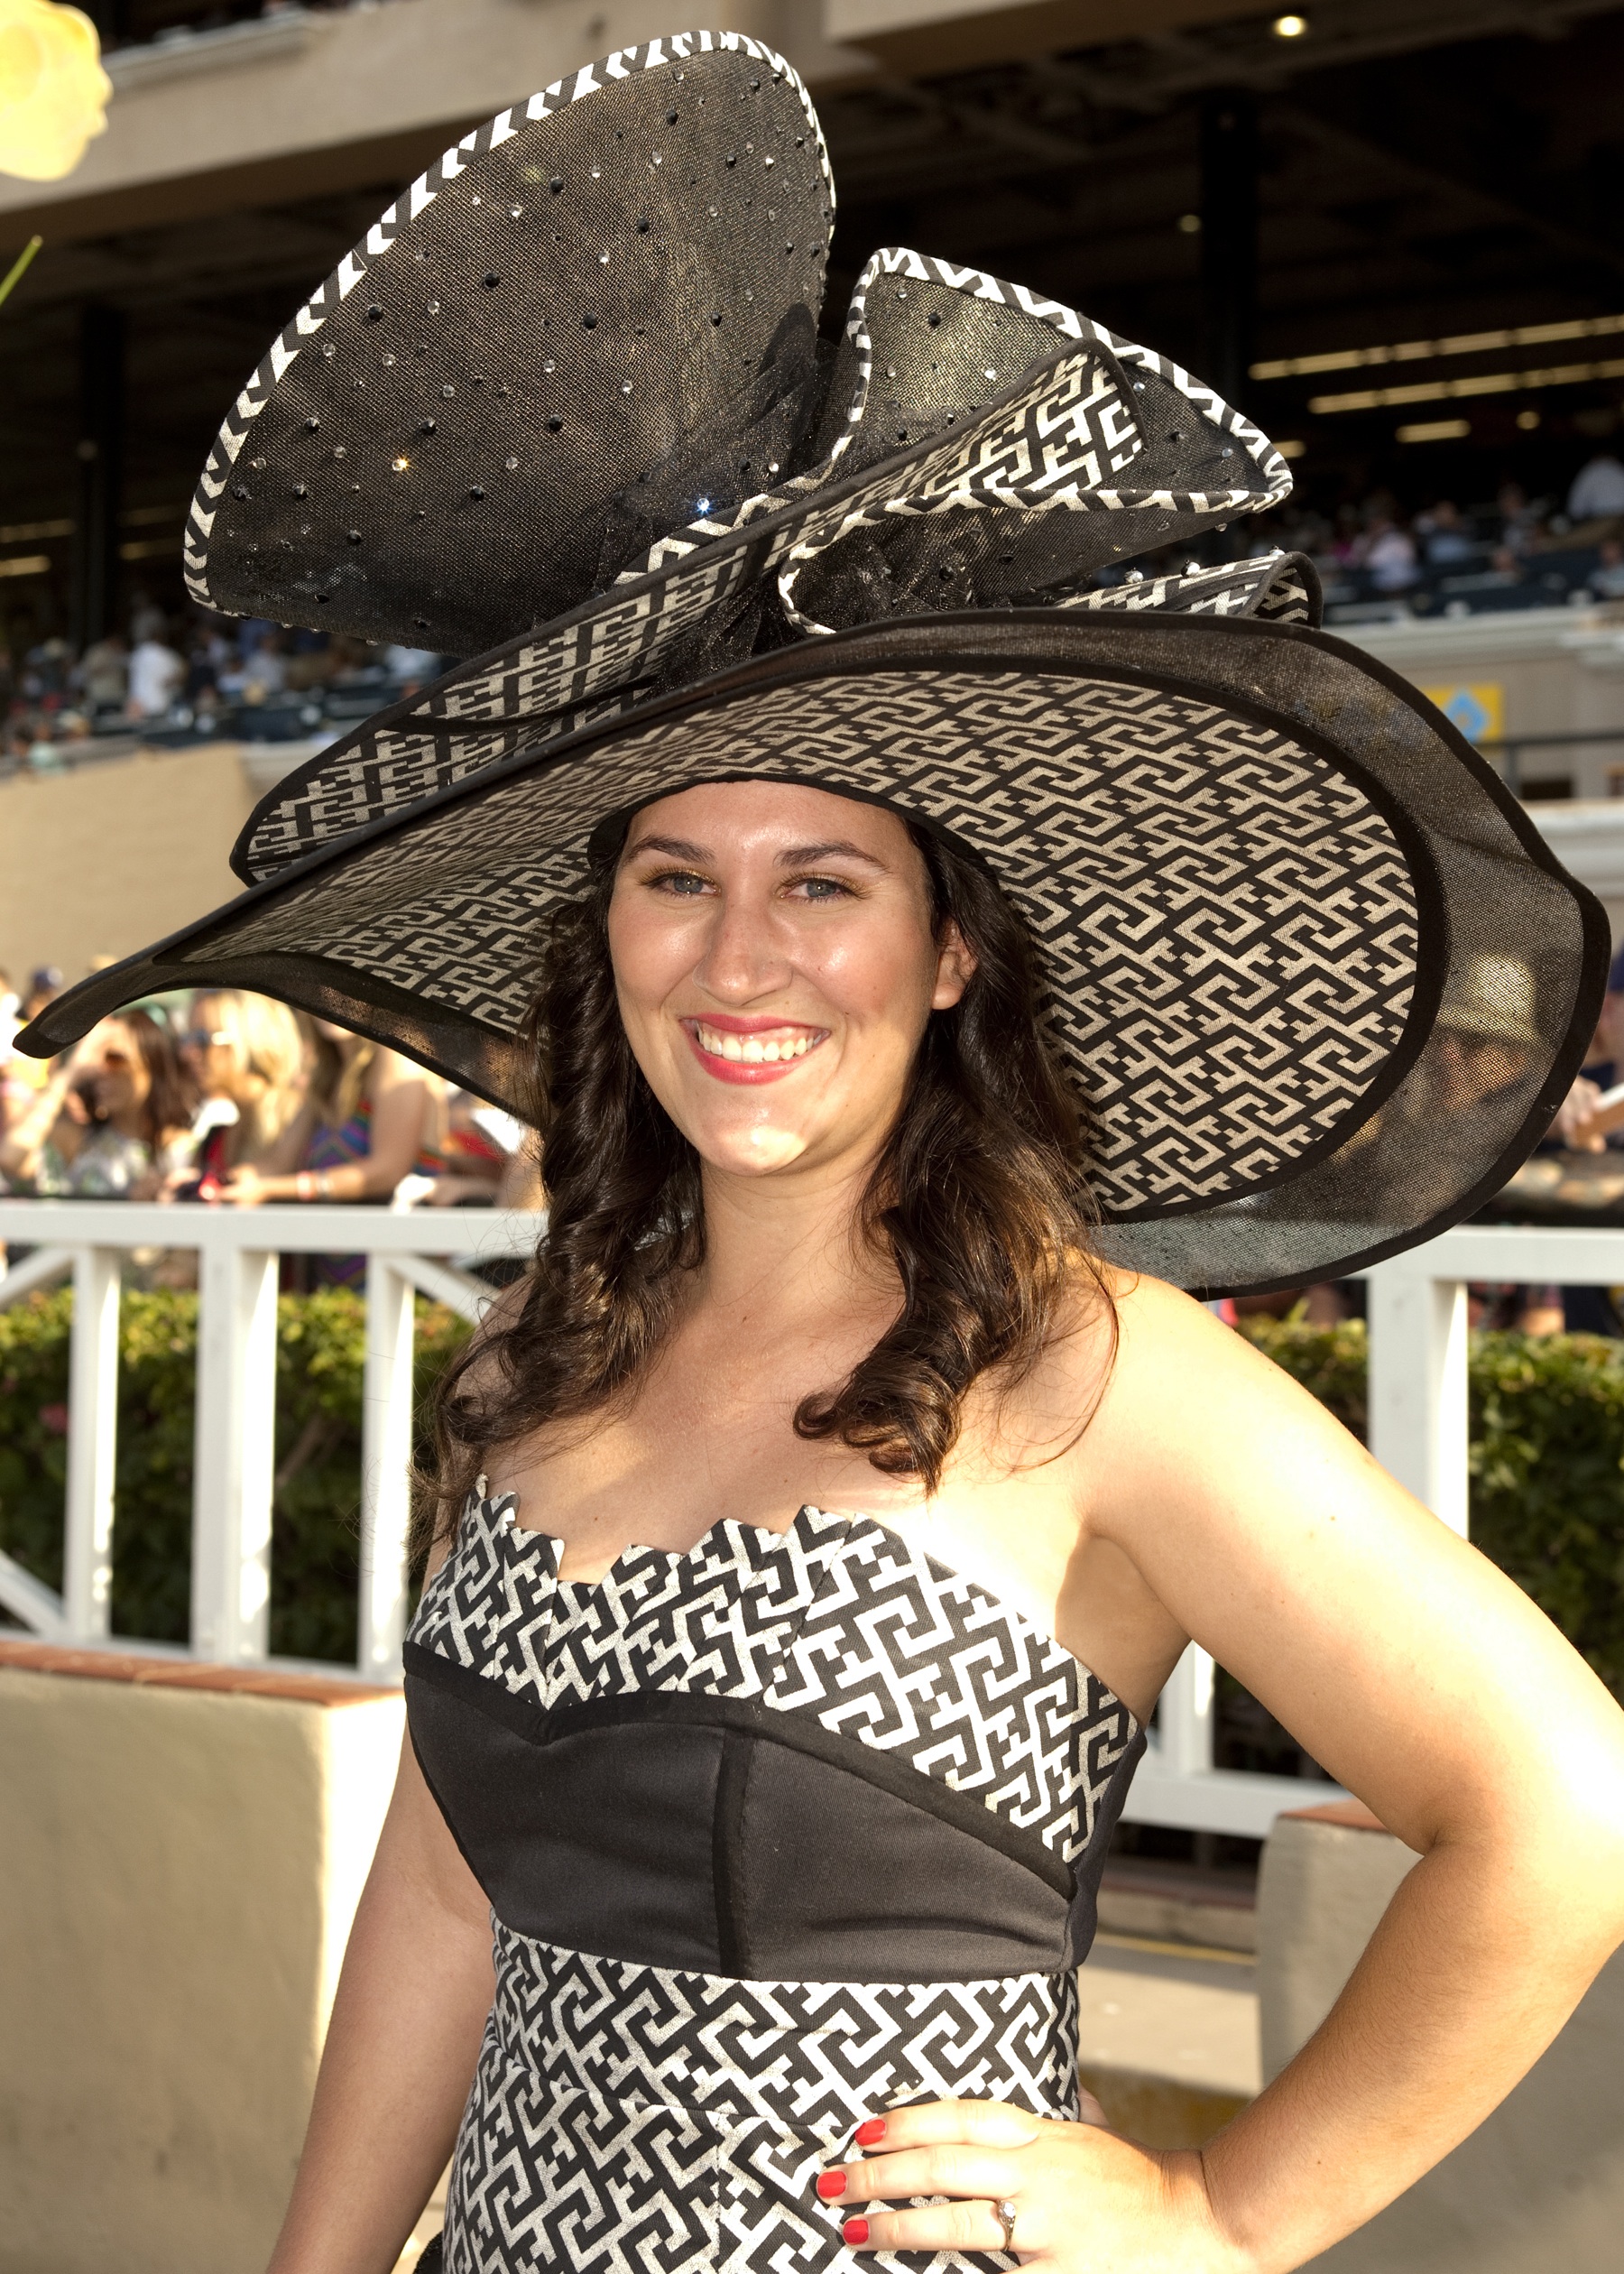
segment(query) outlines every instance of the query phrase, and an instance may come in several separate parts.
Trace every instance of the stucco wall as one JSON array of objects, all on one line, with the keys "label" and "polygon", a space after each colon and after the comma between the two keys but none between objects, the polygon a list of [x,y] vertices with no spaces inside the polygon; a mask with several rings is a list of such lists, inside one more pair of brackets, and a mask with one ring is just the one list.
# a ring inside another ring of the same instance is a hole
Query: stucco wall
[{"label": "stucco wall", "polygon": [[274,1677],[255,1688],[197,1687],[232,1674],[195,1669],[124,1659],[105,1662],[124,1679],[58,1671],[74,1654],[0,1642],[0,2274],[260,2274],[280,2222],[295,2167],[338,1964],[392,1785],[403,1718],[398,1692]]},{"label": "stucco wall", "polygon": [[0,964],[20,987],[30,969],[53,963],[71,980],[85,975],[95,957],[130,955],[212,909],[242,889],[228,867],[229,848],[260,794],[235,744],[132,755],[51,775],[18,774],[0,785]]},{"label": "stucco wall", "polygon": [[[1365,2227],[1313,2261],[1324,2274],[1614,2274],[1624,2262],[1624,1957],[1613,1957],[1551,2048],[1485,2123],[1447,2158]],[[1323,2020],[1415,1855],[1356,1807],[1344,1805],[1280,1819],[1266,1845],[1259,1894],[1260,1985],[1265,2075],[1270,2078]]]}]

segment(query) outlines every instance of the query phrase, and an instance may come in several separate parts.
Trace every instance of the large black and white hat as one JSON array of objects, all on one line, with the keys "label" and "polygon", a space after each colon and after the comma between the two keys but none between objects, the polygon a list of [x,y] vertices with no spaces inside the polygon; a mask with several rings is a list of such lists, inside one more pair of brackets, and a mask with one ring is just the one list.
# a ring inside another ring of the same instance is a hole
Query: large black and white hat
[{"label": "large black and white hat", "polygon": [[280,340],[223,430],[193,524],[193,587],[220,605],[484,652],[294,771],[251,817],[233,860],[251,889],[224,911],[60,997],[23,1040],[50,1051],[139,994],[206,982],[263,990],[388,1041],[494,1099],[523,1100],[522,1043],[545,917],[580,891],[632,810],[673,790],[718,779],[782,779],[883,803],[985,864],[1039,942],[1055,1049],[1093,1107],[1109,1252],[1190,1286],[1238,1290],[1323,1278],[1425,1237],[1494,1190],[1536,1142],[1582,1058],[1605,977],[1606,925],[1482,763],[1416,690],[1321,633],[1311,566],[1282,554],[1180,574],[1121,572],[1129,560],[1280,500],[1290,478],[1265,437],[1178,366],[1017,285],[894,247],[867,263],[833,357],[813,337],[832,196],[812,110],[786,65],[742,37],[696,34],[615,56],[471,135],[397,205]]}]

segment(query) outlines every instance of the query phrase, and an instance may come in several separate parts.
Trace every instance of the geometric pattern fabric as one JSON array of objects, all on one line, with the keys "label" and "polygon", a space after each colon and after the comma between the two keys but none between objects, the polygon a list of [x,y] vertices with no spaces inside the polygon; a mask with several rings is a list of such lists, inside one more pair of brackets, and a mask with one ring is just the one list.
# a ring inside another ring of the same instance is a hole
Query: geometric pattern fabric
[{"label": "geometric pattern fabric", "polygon": [[[292,772],[255,810],[233,857],[238,874],[253,882],[521,751],[531,752],[724,661],[703,647],[715,627],[766,590],[789,629],[814,635],[887,616],[1005,603],[1098,606],[1101,597],[1075,590],[1078,579],[1150,547],[1278,503],[1290,489],[1288,471],[1264,435],[1177,365],[1001,279],[889,247],[874,254],[856,286],[841,379],[846,408],[814,471],[672,531],[621,571],[605,593],[458,670],[435,688],[373,718]],[[1272,573],[1253,562],[1195,577],[1105,588],[1104,605],[1155,605],[1201,613],[1306,617],[1311,605],[1299,575],[1275,591]],[[909,368],[894,328],[903,316],[930,345],[934,418],[893,426],[887,376]],[[969,375],[979,399],[951,411],[954,356],[1001,326],[1014,329]]]},{"label": "geometric pattern fabric", "polygon": [[944,664],[929,670],[856,671],[768,686],[616,737],[580,763],[522,772],[440,810],[346,862],[341,889],[321,876],[232,926],[232,955],[318,956],[512,1034],[534,987],[538,918],[582,889],[589,835],[604,816],[688,783],[737,777],[790,780],[874,797],[929,822],[986,859],[1038,941],[1048,990],[1049,1029],[1097,1115],[1096,1191],[1108,1217],[1199,1205],[1268,1186],[1350,1131],[1404,1040],[1418,962],[1416,882],[1392,824],[1352,775],[1269,716],[1118,678],[1031,670],[955,671]]},{"label": "geometric pattern fabric", "polygon": [[[498,1987],[455,2152],[444,2229],[445,2274],[512,2274],[554,2268],[581,2274],[854,2274],[870,2261],[841,2243],[842,2205],[820,2202],[815,2183],[867,2115],[910,2102],[962,2097],[1003,2100],[1050,2118],[1077,2120],[1077,1997],[1072,1973],[964,1983],[851,1984],[752,1982],[569,1952],[512,1933],[494,1922]],[[899,2254],[894,2262],[924,2274],[1017,2267],[1013,2255],[946,2251]]]},{"label": "geometric pattern fabric", "polygon": [[[865,2116],[911,2101],[962,2095],[1006,2099],[1050,2117],[1076,2118],[1077,2014],[1071,1974],[953,1983],[746,1980],[571,1951],[524,1936],[495,1918],[496,1993],[456,2153],[445,2230],[446,2274],[516,2274],[520,2268],[567,2266],[579,2274],[849,2268],[837,2206],[818,2202],[814,2181]],[[600,1583],[559,1583],[560,1542],[516,1528],[512,1498],[475,1494],[413,1622],[412,1641],[543,1708],[656,1689],[750,1699],[889,1753],[1039,1836],[1075,1863],[1097,1833],[1107,1792],[1130,1768],[1138,1726],[1121,1703],[1057,1643],[973,1582],[937,1565],[872,1520],[803,1508],[784,1535],[724,1521],[686,1554],[632,1547]],[[918,2262],[932,2273],[1014,2263],[992,2255],[945,2253]]]}]

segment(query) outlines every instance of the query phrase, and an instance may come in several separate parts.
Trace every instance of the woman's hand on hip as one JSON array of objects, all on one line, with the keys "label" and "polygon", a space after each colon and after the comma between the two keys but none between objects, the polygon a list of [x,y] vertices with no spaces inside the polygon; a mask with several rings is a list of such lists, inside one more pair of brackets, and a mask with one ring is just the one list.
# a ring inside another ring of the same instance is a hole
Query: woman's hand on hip
[{"label": "woman's hand on hip", "polygon": [[[1083,2122],[1046,2119],[999,2102],[958,2100],[909,2106],[869,2121],[855,2132],[860,2159],[830,2168],[818,2182],[818,2195],[842,2214],[844,2242],[854,2251],[1013,2252],[1023,2262],[1070,2274],[1248,2274],[1247,2259],[1222,2235],[1208,2198],[1198,2154],[1149,2150],[1109,2130],[1099,2103],[1084,2094]],[[889,2208],[919,2197],[946,2197],[920,2207]],[[1008,2242],[999,2205],[1013,2207]]]}]

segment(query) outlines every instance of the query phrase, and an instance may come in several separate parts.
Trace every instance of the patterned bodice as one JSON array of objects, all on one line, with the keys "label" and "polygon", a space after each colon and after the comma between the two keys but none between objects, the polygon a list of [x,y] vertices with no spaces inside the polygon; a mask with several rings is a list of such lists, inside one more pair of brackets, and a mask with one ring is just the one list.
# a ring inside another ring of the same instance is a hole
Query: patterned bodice
[{"label": "patterned bodice", "polygon": [[[844,1847],[843,1820],[855,1816],[866,1852],[845,1859],[873,1956],[890,1969],[900,1946],[881,1916],[890,1903],[933,1979],[1027,1969],[1040,1946],[1056,1971],[1085,1953],[1103,1848],[1139,1751],[1137,1724],[1121,1702],[1055,1641],[974,1583],[926,1558],[875,1520],[804,1508],[783,1535],[724,1520],[687,1553],[629,1548],[599,1583],[559,1581],[562,1543],[517,1525],[512,1499],[472,1498],[453,1552],[423,1595],[407,1650],[413,1734],[431,1784],[505,1923],[561,1941],[558,1898],[541,1884],[567,1843],[583,1915],[638,1942],[601,1955],[671,1963],[695,1957],[707,1906],[744,1906],[710,1955],[729,1972],[796,1975],[831,1928],[834,1978],[849,1974],[852,1923],[798,1902],[795,1863],[797,1812],[815,1809],[821,1853]],[[669,1881],[692,1868],[712,1885],[688,1887],[686,1925],[635,1918],[614,1879],[648,1871]],[[966,1916],[919,1941],[921,1890],[901,1882],[944,1868],[967,1892]],[[634,1822],[592,1823],[609,1807],[663,1819],[640,1842]],[[701,1809],[704,1823],[666,1824],[678,1790]],[[731,1841],[736,1885],[719,1889],[715,1878]],[[507,1810],[486,1805],[504,1774],[515,1780]],[[1005,1911],[1022,1949],[999,1955]],[[523,1801],[548,1788],[535,1823]]]}]

